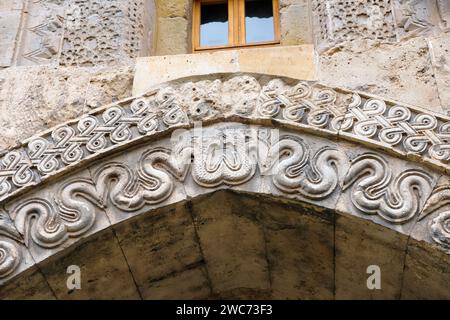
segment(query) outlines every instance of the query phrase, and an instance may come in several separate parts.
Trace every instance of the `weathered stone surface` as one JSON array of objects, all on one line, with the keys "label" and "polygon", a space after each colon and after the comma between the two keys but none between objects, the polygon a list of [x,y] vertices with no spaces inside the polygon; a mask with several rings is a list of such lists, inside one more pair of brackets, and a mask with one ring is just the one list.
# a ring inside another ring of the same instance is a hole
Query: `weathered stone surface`
[{"label": "weathered stone surface", "polygon": [[[336,299],[399,299],[401,294],[401,288],[405,256],[408,237],[396,232],[357,218],[345,215],[336,215],[335,245],[336,249],[335,268]],[[372,273],[367,273],[368,266],[376,266],[380,267],[381,275],[381,290],[370,290],[367,285],[367,280]]]},{"label": "weathered stone surface", "polygon": [[439,1],[428,0],[416,1],[408,0],[410,1],[394,0],[393,2],[393,6],[395,13],[395,20],[398,31],[399,38],[402,39],[422,35],[429,35],[438,34],[441,29],[445,29],[448,12],[446,12],[448,4],[444,4],[445,1],[437,0]]},{"label": "weathered stone surface", "polygon": [[[450,160],[448,107],[447,50],[450,5],[445,0],[366,0],[280,1],[281,46],[191,54],[191,1],[46,0],[36,1],[4,0],[0,5],[0,148],[11,148],[0,155],[0,298],[188,298],[307,299],[449,298],[450,198]],[[82,266],[82,290],[70,291],[66,286],[68,264]],[[381,291],[367,289],[368,265],[381,266]],[[133,58],[151,53],[172,55],[141,60],[134,71]],[[130,96],[135,70],[134,93],[144,96],[117,101]],[[203,137],[197,132],[200,120],[205,129]],[[168,137],[174,129],[187,135]],[[57,125],[80,115],[84,116],[61,126]],[[286,46],[313,42],[316,46]],[[329,85],[363,91],[359,92],[334,88]],[[35,135],[20,145],[16,141]],[[34,135],[52,126],[59,127]],[[382,94],[380,98],[363,92]],[[326,85],[304,81],[318,80]]]},{"label": "weathered stone surface", "polygon": [[334,295],[334,234],[333,217],[331,212],[322,211],[314,212],[314,206],[298,206],[287,204],[257,200],[249,201],[239,194],[238,204],[242,207],[255,207],[260,212],[259,219],[264,226],[266,253],[268,261],[273,299],[332,299]]},{"label": "weathered stone surface", "polygon": [[[70,248],[61,256],[57,259],[54,258],[43,262],[40,267],[53,291],[58,299],[139,299],[140,297],[134,282],[125,258],[114,234],[111,230],[107,230],[96,235],[76,248]],[[67,284],[67,268],[72,265],[79,266],[81,273],[81,290],[68,289]]]},{"label": "weathered stone surface", "polygon": [[[153,0],[108,1],[100,0],[68,0],[56,1],[45,0],[41,1],[26,1],[26,12],[17,4],[7,12],[17,16],[11,21],[0,21],[0,25],[9,25],[6,40],[0,38],[0,43],[3,42],[7,55],[0,54],[0,59],[6,59],[10,60],[6,67],[13,63],[21,66],[44,65],[85,66],[94,66],[115,63],[131,63],[132,59],[140,55],[145,55],[152,51],[151,44],[148,40],[154,27],[154,11]],[[13,62],[11,52],[16,53]],[[21,25],[20,30],[16,30],[20,21]]]},{"label": "weathered stone surface", "polygon": [[[270,290],[270,277],[268,263],[265,252],[265,244],[263,228],[257,221],[257,211],[250,207],[245,210],[240,210],[238,197],[224,193],[216,193],[199,201],[195,201],[191,207],[200,245],[207,268],[213,292],[217,294],[240,288],[245,288],[255,290]],[[217,251],[219,245],[221,249]]]},{"label": "weathered stone surface", "polygon": [[315,29],[316,43],[317,47],[322,50],[340,43],[350,41],[357,39],[369,39],[387,41],[395,41],[396,36],[391,4],[391,0],[384,1],[362,0],[355,0],[350,2],[335,0],[311,0],[313,15],[313,21]]},{"label": "weathered stone surface", "polygon": [[0,287],[0,300],[52,300],[56,299],[56,297],[51,289],[48,284],[46,279],[37,267],[33,267],[24,273],[19,277],[13,280],[7,284]]},{"label": "weathered stone surface", "polygon": [[[150,57],[137,59],[136,68],[136,72],[133,85],[133,95],[142,94],[152,87],[163,82],[185,77],[228,72],[232,73],[239,72],[257,73],[283,76],[307,80],[316,80],[316,68],[314,51],[312,46],[307,45],[278,48],[254,48],[201,53],[197,53],[194,55],[177,55],[170,57]],[[303,61],[300,63],[295,63],[298,61]]]},{"label": "weathered stone surface", "polygon": [[207,272],[203,266],[185,270],[167,277],[163,279],[152,282],[148,284],[147,297],[144,290],[143,297],[145,299],[150,299],[154,300],[159,299],[180,300],[178,299],[193,300],[210,298],[210,292],[211,292],[207,278]]},{"label": "weathered stone surface", "polygon": [[430,39],[430,45],[432,57],[432,64],[434,73],[436,77],[436,81],[440,100],[442,106],[445,112],[448,114],[450,110],[450,57],[450,36],[448,33],[441,36],[434,38]]},{"label": "weathered stone surface", "polygon": [[[174,299],[188,297],[206,298],[210,293],[206,275],[204,271],[204,263],[192,218],[187,205],[182,204],[155,212],[150,212],[130,222],[118,225],[115,229],[118,239],[140,292],[144,299],[157,299],[165,297]],[[186,284],[180,286],[180,282]]]},{"label": "weathered stone surface", "polygon": [[315,29],[315,42],[319,50],[322,51],[342,45],[346,45],[354,41],[365,39],[370,40],[378,44],[383,43],[392,43],[415,37],[436,35],[447,29],[447,23],[450,12],[446,1],[440,0],[397,0],[375,1],[355,0],[348,2],[333,0],[312,0],[313,21]]},{"label": "weathered stone surface", "polygon": [[352,50],[337,50],[333,54],[321,56],[318,79],[325,84],[363,91],[388,97],[398,101],[424,107],[432,111],[443,113],[434,76],[428,44],[423,38],[416,38],[397,45],[381,45],[374,48],[365,47],[363,43],[355,44]]},{"label": "weathered stone surface", "polygon": [[[15,50],[20,24],[22,12],[19,10],[13,10],[7,7],[3,12],[1,7],[0,10],[0,68],[5,67],[9,67],[13,62]],[[7,12],[6,9],[10,9]]]},{"label": "weathered stone surface", "polygon": [[21,31],[19,41],[16,47],[16,55],[15,64],[23,66],[57,64],[61,50],[61,41],[63,37],[63,32],[65,25],[64,21],[65,11],[68,1],[27,1],[26,9],[23,14]]},{"label": "weathered stone surface", "polygon": [[309,44],[313,43],[312,28],[310,21],[309,4],[307,0],[295,0],[291,1],[280,1],[280,29],[281,45],[288,45]]},{"label": "weathered stone surface", "polygon": [[132,66],[128,67],[117,67],[93,69],[59,68],[43,67],[11,68],[0,71],[0,149],[10,147],[16,144],[16,141],[25,139],[40,131],[81,115],[90,109],[119,100],[131,95],[133,70]]},{"label": "weathered stone surface", "polygon": [[401,299],[450,299],[449,289],[450,283],[450,261],[448,253],[440,251],[426,245],[422,242],[411,240],[408,246],[405,264],[405,268],[403,277],[402,292]]},{"label": "weathered stone surface", "polygon": [[[158,18],[158,37],[155,54],[158,55],[164,55],[181,54],[188,53],[190,50],[189,42],[187,41],[189,33],[188,31],[189,23],[187,19],[182,17],[162,17]],[[169,37],[165,35],[172,35]]]},{"label": "weathered stone surface", "polygon": [[158,12],[158,17],[171,17],[169,18],[178,17],[182,17],[188,19],[188,16],[190,8],[190,1],[186,0],[156,0],[156,5]]}]

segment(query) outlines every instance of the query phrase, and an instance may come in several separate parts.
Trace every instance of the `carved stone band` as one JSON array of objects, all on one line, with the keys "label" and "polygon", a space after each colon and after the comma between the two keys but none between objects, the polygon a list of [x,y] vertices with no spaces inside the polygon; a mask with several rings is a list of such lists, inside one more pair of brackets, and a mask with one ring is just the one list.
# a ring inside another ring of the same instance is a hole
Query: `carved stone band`
[{"label": "carved stone band", "polygon": [[[269,120],[282,125],[354,141],[383,148],[397,155],[418,157],[425,163],[448,173],[450,156],[450,119],[362,94],[300,82],[289,85],[279,78],[262,83],[250,76],[239,76],[226,80],[189,81],[183,84],[166,85],[140,97],[132,98],[98,110],[24,142],[21,147],[9,151],[2,157],[0,167],[0,200],[4,200],[30,185],[34,185],[82,162],[112,151],[132,142],[182,126],[191,127],[195,121],[215,122],[228,119],[240,119],[251,124]],[[228,87],[234,87],[233,98],[224,99],[220,93]]]},{"label": "carved stone band", "polygon": [[[0,212],[0,283],[28,268],[30,263],[38,263],[80,239],[134,215],[200,194],[223,188],[280,196],[363,217],[410,234],[419,218],[428,224],[427,237],[444,248],[450,248],[449,225],[450,215],[445,212],[435,216],[434,212],[446,203],[439,203],[449,191],[443,186],[426,204],[441,174],[408,160],[411,153],[433,168],[447,169],[450,158],[447,131],[450,120],[415,109],[364,95],[291,80],[259,78],[244,75],[228,78],[204,79],[168,84],[140,97],[129,99],[96,111],[29,140],[3,157],[0,173],[0,194],[5,212]],[[51,178],[55,181],[38,190],[31,187]],[[397,158],[372,150],[373,146],[391,151]],[[170,138],[161,135],[181,128],[187,128]],[[197,128],[191,129],[197,121],[202,121],[204,129],[198,134]],[[341,140],[363,142],[364,148]],[[73,174],[69,170],[82,167],[84,171]],[[67,176],[62,182],[55,178],[63,173]],[[89,161],[108,155],[96,164]],[[127,148],[125,153],[116,153]]]}]

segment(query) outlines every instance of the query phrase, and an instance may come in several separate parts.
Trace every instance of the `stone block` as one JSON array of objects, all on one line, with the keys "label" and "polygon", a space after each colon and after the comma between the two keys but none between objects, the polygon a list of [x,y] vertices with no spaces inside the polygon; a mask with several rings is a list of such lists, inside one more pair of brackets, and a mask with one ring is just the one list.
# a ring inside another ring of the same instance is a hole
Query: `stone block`
[{"label": "stone block", "polygon": [[225,192],[218,192],[199,201],[195,200],[191,206],[201,248],[207,268],[214,295],[240,288],[245,288],[255,290],[270,290],[270,273],[265,252],[265,244],[263,228],[257,220],[257,208],[240,206],[239,197]]},{"label": "stone block", "polygon": [[308,44],[313,43],[312,30],[309,15],[310,17],[308,2],[306,1],[294,1],[295,4],[280,8],[280,29],[281,45],[289,45]]},{"label": "stone block", "polygon": [[429,39],[430,43],[433,70],[435,75],[438,93],[439,98],[443,108],[444,112],[448,115],[450,111],[450,42],[450,34],[447,33],[437,37]]},{"label": "stone block", "polygon": [[158,11],[158,17],[170,18],[177,17],[182,17],[188,19],[189,8],[190,6],[190,1],[186,0],[157,0],[156,6]]},{"label": "stone block", "polygon": [[[140,292],[145,299],[157,299],[164,296],[172,298],[179,297],[190,294],[204,296],[198,292],[210,292],[206,282],[207,278],[202,271],[204,264],[191,215],[186,204],[182,203],[177,205],[150,211],[130,221],[124,222],[114,227],[118,239]],[[195,283],[198,279],[197,294],[190,288],[175,286],[176,281],[185,281],[195,287]],[[180,289],[187,291],[182,294]]]},{"label": "stone block", "polygon": [[303,45],[301,46],[273,47],[261,48],[252,48],[237,50],[230,50],[211,52],[207,52],[185,55],[176,55],[160,57],[158,56],[137,59],[136,70],[133,86],[133,95],[142,94],[154,86],[161,83],[179,78],[217,73],[238,72],[258,73],[290,77],[305,80],[316,80],[316,60],[312,45]]},{"label": "stone block", "polygon": [[57,299],[48,284],[46,279],[38,268],[35,265],[34,267],[26,271],[16,278],[4,285],[0,286],[0,300],[52,300]]},{"label": "stone block", "polygon": [[[335,278],[336,288],[335,299],[399,299],[401,294],[404,263],[408,237],[382,226],[354,217],[342,215],[336,215],[335,238],[336,253],[335,258]],[[367,285],[367,281],[371,273],[367,273],[368,266],[379,266],[381,274],[381,290],[376,289],[370,290]]]},{"label": "stone block", "polygon": [[184,54],[189,52],[188,29],[189,25],[188,20],[182,17],[167,18],[161,17],[158,20],[158,36],[156,46],[156,55],[165,55]]},{"label": "stone block", "polygon": [[427,110],[443,113],[433,72],[428,43],[424,38],[415,38],[398,44],[385,44],[374,47],[366,46],[362,43],[355,44],[353,49],[338,48],[332,53],[320,56],[319,81],[325,84],[337,87],[342,87],[352,90],[357,90],[379,95],[387,98],[417,106],[426,106]]},{"label": "stone block", "polygon": [[[53,291],[58,299],[66,300],[103,299],[140,299],[139,293],[136,287],[124,256],[113,231],[109,229],[99,233],[91,237],[78,246],[67,250],[63,254],[54,256],[50,259],[41,263],[40,267]],[[78,266],[80,269],[81,285],[81,289],[69,289],[67,286],[67,281],[70,274],[66,273],[69,266]]]},{"label": "stone block", "polygon": [[207,272],[204,267],[196,267],[198,268],[189,269],[170,275],[163,279],[148,283],[148,287],[144,288],[141,288],[143,297],[143,299],[163,299],[190,300],[205,299],[210,298],[211,290],[207,278]]},{"label": "stone block", "polygon": [[12,65],[17,42],[22,12],[18,10],[10,11],[2,11],[0,6],[0,68],[4,67],[8,67]]},{"label": "stone block", "polygon": [[403,279],[402,299],[431,299],[446,300],[450,299],[450,258],[448,253],[428,244],[420,241],[411,240],[407,249]]},{"label": "stone block", "polygon": [[271,202],[264,200],[252,200],[257,203],[246,201],[244,195],[239,195],[244,208],[248,206],[259,206],[260,220],[264,227],[266,246],[266,252],[269,266],[273,299],[334,299],[334,236],[333,215],[331,211],[327,213],[314,210],[314,206],[309,207],[285,203]]}]

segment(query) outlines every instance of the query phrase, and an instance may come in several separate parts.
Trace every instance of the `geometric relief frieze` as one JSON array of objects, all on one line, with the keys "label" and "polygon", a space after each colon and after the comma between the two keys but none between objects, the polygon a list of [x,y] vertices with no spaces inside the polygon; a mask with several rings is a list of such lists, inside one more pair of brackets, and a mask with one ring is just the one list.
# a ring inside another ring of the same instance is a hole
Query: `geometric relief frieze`
[{"label": "geometric relief frieze", "polygon": [[[193,187],[197,193],[224,187],[263,192],[253,181],[261,179],[268,183],[271,194],[297,198],[312,203],[336,202],[344,193],[352,207],[347,210],[367,217],[374,216],[388,224],[406,224],[417,219],[434,186],[437,174],[421,166],[428,163],[431,168],[449,169],[450,151],[450,119],[410,107],[360,93],[331,88],[318,84],[240,75],[225,78],[189,80],[176,84],[166,84],[146,94],[110,105],[33,138],[7,153],[0,161],[0,202],[7,203],[7,213],[0,221],[0,277],[6,278],[19,266],[21,245],[40,249],[35,252],[54,250],[91,232],[99,219],[118,211],[130,215],[175,199],[174,194],[190,194],[183,189]],[[434,241],[442,245],[449,243],[448,213],[433,219],[429,230]],[[81,166],[86,167],[86,174],[73,176],[63,181],[59,176]],[[56,179],[45,189],[52,188],[39,195],[31,187],[51,178]],[[380,148],[395,153],[397,166],[392,166],[392,157],[379,153]],[[349,152],[356,144],[366,145],[356,153]],[[175,133],[167,144],[160,141],[171,132]],[[421,165],[414,165],[411,154],[420,159]],[[240,103],[230,104],[228,94]],[[123,154],[117,153],[129,146],[133,147]],[[13,196],[23,194],[18,202]],[[93,162],[102,155],[101,161]]]},{"label": "geometric relief frieze", "polygon": [[18,49],[20,53],[17,58],[17,65],[23,65],[47,64],[56,62],[60,51],[62,38],[64,29],[66,1],[61,0],[57,1],[39,0],[41,1],[28,1],[26,9],[27,13],[24,17],[21,40]]},{"label": "geometric relief frieze", "polygon": [[348,1],[336,0],[312,0],[312,10],[314,13],[314,23],[317,34],[318,47],[322,49],[347,41],[359,39],[367,39],[391,42],[396,41],[396,32],[393,14],[392,0],[352,0]]},{"label": "geometric relief frieze", "polygon": [[431,35],[448,29],[450,18],[450,3],[446,0],[352,0],[348,1],[336,0],[312,0],[313,21],[315,29],[317,47],[322,51],[350,41],[361,40],[367,40],[379,42],[397,42],[405,39],[422,35]]},{"label": "geometric relief frieze", "polygon": [[145,19],[146,0],[119,1],[115,0],[71,0],[66,11],[66,22],[60,61],[60,65],[67,65],[90,66],[117,61],[122,61],[136,57],[141,53],[141,42],[143,42],[147,26]]},{"label": "geometric relief frieze", "polygon": [[146,35],[150,32],[152,12],[148,12],[148,0],[133,0],[127,1],[107,0],[27,0],[21,15],[23,20],[18,42],[15,48],[16,54],[15,65],[33,65],[56,64],[67,66],[92,66],[110,63],[129,61],[140,55],[148,54]]}]

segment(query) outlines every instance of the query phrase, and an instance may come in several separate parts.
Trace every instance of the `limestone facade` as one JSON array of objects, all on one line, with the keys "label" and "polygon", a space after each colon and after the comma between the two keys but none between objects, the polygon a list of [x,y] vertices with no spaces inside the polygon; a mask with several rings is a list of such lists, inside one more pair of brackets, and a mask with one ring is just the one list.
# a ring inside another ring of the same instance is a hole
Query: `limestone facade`
[{"label": "limestone facade", "polygon": [[[192,0],[3,0],[0,5],[0,298],[128,298],[132,299],[185,298],[340,298],[450,298],[450,200],[450,61],[450,2],[442,0],[280,0],[280,45],[198,53],[191,53]],[[74,263],[90,274],[83,284],[89,290],[67,291],[64,268]],[[365,268],[376,263],[386,270],[382,291],[367,291]]]}]

